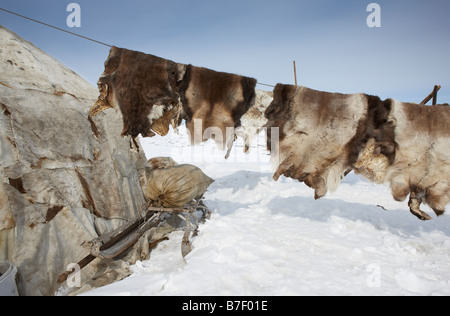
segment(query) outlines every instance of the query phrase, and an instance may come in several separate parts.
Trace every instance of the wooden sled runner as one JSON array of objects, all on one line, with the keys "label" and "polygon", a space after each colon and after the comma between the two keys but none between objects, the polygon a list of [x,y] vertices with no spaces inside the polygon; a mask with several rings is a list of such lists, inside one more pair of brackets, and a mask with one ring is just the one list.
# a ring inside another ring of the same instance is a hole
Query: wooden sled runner
[{"label": "wooden sled runner", "polygon": [[[185,233],[181,243],[181,253],[183,258],[191,252],[191,244],[190,239],[191,233],[194,237],[198,231],[199,222],[197,218],[194,213],[201,211],[202,215],[199,221],[202,222],[210,218],[211,212],[204,204],[202,198],[192,201],[181,208],[166,208],[153,206],[152,204],[147,204],[144,211],[137,217],[116,229],[97,238],[89,242],[91,249],[90,254],[77,263],[81,270],[97,258],[106,259],[112,259],[118,256],[130,248],[149,230],[157,227],[166,221],[172,216],[178,216],[183,219],[186,223]],[[58,283],[62,285],[74,271],[65,271],[58,279]],[[163,238],[153,243],[154,247],[160,242],[168,238]],[[191,232],[192,221],[194,219],[194,230]],[[185,218],[182,214],[186,214]]]}]

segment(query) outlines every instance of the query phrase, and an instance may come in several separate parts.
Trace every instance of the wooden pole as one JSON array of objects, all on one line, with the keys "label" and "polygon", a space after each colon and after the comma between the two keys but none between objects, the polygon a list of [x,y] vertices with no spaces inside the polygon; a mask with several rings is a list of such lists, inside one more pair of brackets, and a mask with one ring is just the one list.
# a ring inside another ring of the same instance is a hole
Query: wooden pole
[{"label": "wooden pole", "polygon": [[438,91],[440,88],[438,90],[438,88],[437,84],[434,88],[433,93],[433,101],[432,101],[433,103],[431,104],[436,105],[437,103],[437,95]]},{"label": "wooden pole", "polygon": [[[103,245],[99,247],[99,251],[104,250],[109,248],[119,241],[122,238],[129,234],[140,225],[144,222],[152,217],[157,212],[149,211],[145,217],[134,220],[128,223],[124,226],[119,227],[119,228],[96,239],[94,239]],[[90,254],[78,262],[78,266],[82,269],[98,257]],[[72,271],[67,271],[60,275],[57,281],[59,285],[66,281],[69,276],[74,272]],[[115,237],[114,234],[118,234]]]},{"label": "wooden pole", "polygon": [[[94,260],[97,259],[96,257],[90,254],[79,262],[77,263],[78,265],[80,270],[82,269]],[[66,281],[69,276],[73,273],[75,272],[71,271],[67,271],[60,275],[57,281],[59,285]]]},{"label": "wooden pole", "polygon": [[420,104],[425,105],[427,103],[436,95],[436,101],[437,99],[437,93],[441,88],[441,86],[439,85],[437,86],[435,86],[433,92],[428,95]]},{"label": "wooden pole", "polygon": [[294,59],[293,63],[294,69],[295,84],[295,86],[298,86],[297,81],[297,76],[296,67],[296,63]]}]

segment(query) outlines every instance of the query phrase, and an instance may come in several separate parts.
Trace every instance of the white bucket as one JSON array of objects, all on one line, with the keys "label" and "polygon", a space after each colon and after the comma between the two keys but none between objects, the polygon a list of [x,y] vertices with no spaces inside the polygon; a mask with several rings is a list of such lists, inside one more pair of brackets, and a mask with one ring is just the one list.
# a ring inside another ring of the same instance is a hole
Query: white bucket
[{"label": "white bucket", "polygon": [[5,261],[0,261],[0,296],[18,296],[18,292],[15,278],[17,273],[17,269],[15,265],[9,262]]}]

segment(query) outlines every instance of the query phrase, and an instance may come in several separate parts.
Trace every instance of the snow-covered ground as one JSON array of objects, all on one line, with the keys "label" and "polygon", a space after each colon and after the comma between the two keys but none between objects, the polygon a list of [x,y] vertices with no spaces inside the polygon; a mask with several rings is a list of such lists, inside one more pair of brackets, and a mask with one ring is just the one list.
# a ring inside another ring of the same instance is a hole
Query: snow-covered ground
[{"label": "snow-covered ground", "polygon": [[[166,137],[141,140],[148,158],[159,156],[171,156],[179,163],[195,164],[216,181],[207,191],[205,203],[214,211],[211,219],[201,226],[198,236],[193,239],[193,251],[183,260],[179,248],[183,232],[173,233],[168,241],[161,243],[151,254],[150,260],[132,266],[133,275],[123,281],[89,292],[84,295],[132,295],[223,296],[340,295],[450,295],[450,214],[429,222],[422,222],[408,212],[407,202],[399,203],[393,200],[388,187],[370,183],[352,174],[345,178],[337,191],[318,201],[314,200],[313,190],[298,182],[284,178],[274,183],[263,134],[253,145],[250,155],[244,155],[242,145],[236,145],[228,162],[212,141],[197,147],[191,147],[183,127],[179,136],[172,132]],[[423,208],[431,214],[430,209]]]}]

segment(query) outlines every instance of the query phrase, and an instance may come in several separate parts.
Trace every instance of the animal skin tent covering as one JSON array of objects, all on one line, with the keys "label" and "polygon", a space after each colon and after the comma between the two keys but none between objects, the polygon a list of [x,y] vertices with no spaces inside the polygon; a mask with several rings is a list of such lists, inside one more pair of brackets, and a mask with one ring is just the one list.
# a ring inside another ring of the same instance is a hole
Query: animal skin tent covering
[{"label": "animal skin tent covering", "polygon": [[[97,90],[71,70],[33,45],[7,29],[0,27],[0,152],[0,259],[14,263],[18,271],[17,286],[20,295],[32,296],[53,295],[58,288],[57,279],[70,263],[74,263],[86,255],[88,241],[120,225],[125,221],[136,216],[146,202],[138,179],[145,168],[146,156],[129,148],[129,139],[120,137],[119,133],[122,126],[122,119],[119,112],[109,111],[89,122],[87,114],[98,95]],[[90,282],[100,264],[95,262],[81,273],[81,285]]]}]

